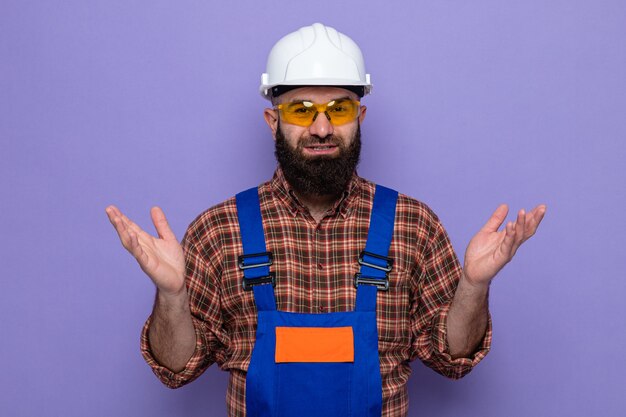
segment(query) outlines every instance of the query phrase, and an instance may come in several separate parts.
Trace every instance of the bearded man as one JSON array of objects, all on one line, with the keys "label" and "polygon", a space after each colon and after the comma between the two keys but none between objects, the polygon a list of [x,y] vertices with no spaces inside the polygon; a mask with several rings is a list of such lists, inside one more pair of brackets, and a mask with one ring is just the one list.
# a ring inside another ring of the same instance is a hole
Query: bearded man
[{"label": "bearded man", "polygon": [[361,52],[350,38],[319,23],[285,36],[272,48],[260,90],[273,106],[264,110],[264,117],[273,135],[278,166],[272,179],[205,211],[192,222],[180,246],[159,207],[150,212],[159,237],[148,235],[112,205],[105,209],[123,244],[158,288],[154,309],[142,332],[142,354],[162,382],[173,389],[196,379],[212,362],[230,372],[227,400],[229,416],[407,416],[408,410],[407,380],[410,373],[409,362],[417,358],[442,375],[456,379],[466,375],[488,353],[492,336],[487,300],[490,281],[510,261],[519,246],[535,232],[546,210],[543,204],[527,213],[520,209],[516,220],[498,231],[509,210],[502,204],[469,244],[462,268],[438,218],[425,204],[359,177],[356,172],[361,147],[360,130],[368,109],[360,101],[371,89],[369,74],[365,74]]}]

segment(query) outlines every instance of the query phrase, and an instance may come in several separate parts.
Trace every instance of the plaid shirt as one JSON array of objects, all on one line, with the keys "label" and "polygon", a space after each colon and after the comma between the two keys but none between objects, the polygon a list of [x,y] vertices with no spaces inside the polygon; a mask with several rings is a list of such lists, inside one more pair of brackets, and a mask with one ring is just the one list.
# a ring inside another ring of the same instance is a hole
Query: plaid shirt
[{"label": "plaid shirt", "polygon": [[[389,291],[377,293],[377,321],[383,392],[383,416],[406,416],[408,412],[407,380],[411,372],[409,362],[418,358],[435,371],[454,379],[464,376],[487,354],[491,343],[491,323],[477,352],[469,358],[452,359],[447,351],[446,318],[462,270],[445,231],[435,214],[424,204],[401,194],[397,203],[394,233],[389,254],[394,261]],[[298,200],[278,168],[272,180],[260,186],[260,200],[267,247],[275,256],[271,270],[277,273],[275,292],[278,310],[302,313],[318,313],[354,310],[356,292],[352,279],[359,270],[358,255],[365,247],[375,185],[355,174],[343,196],[318,224]],[[159,379],[170,388],[177,388],[195,379],[213,362],[231,374],[227,394],[228,416],[237,417],[245,416],[245,378],[255,340],[257,314],[252,292],[242,290],[243,273],[237,268],[237,258],[242,252],[235,200],[231,198],[203,213],[192,222],[183,240],[186,262],[186,280],[197,341],[195,352],[183,370],[175,373],[157,363],[151,353],[148,338],[149,318],[142,332],[141,345],[142,354]]]}]

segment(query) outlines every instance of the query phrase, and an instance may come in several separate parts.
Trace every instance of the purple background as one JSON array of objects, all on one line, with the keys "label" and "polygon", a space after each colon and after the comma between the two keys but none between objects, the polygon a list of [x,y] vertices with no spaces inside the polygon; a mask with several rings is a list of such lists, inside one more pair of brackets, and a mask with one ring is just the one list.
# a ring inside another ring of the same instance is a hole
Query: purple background
[{"label": "purple background", "polygon": [[270,177],[274,168],[273,143],[261,115],[266,102],[256,93],[267,54],[276,39],[301,26],[320,21],[349,35],[361,45],[375,88],[363,128],[364,149],[359,174],[425,201],[439,214],[461,259],[466,244],[501,201],[516,209],[546,202],[549,211],[539,231],[492,285],[491,304],[495,330],[492,352],[474,372],[459,382],[448,381],[416,362],[410,386],[411,416],[623,416],[626,411],[624,388],[626,338],[624,220],[626,167],[626,3],[618,0],[430,1],[365,2],[361,1],[272,2],[142,1],[44,1],[2,0],[0,7],[0,221],[2,266],[0,296],[1,337],[0,416],[225,416],[224,395],[227,375],[213,367],[194,383],[175,392],[162,387],[138,354],[139,330],[151,309],[154,287],[123,250],[103,211],[113,202],[150,231],[149,206],[162,205],[179,239],[190,221],[204,209]]}]

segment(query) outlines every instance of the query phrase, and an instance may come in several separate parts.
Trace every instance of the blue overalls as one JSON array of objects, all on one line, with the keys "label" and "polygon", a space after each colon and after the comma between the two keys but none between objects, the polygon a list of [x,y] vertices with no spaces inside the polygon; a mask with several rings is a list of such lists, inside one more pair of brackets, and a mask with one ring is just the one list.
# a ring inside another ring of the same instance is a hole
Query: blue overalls
[{"label": "blue overalls", "polygon": [[382,385],[379,361],[376,319],[376,291],[389,289],[388,275],[393,261],[387,257],[393,233],[397,192],[377,185],[366,245],[359,257],[360,271],[354,278],[357,293],[354,311],[311,314],[278,311],[274,295],[275,276],[270,270],[272,255],[266,249],[257,188],[253,188],[238,194],[236,198],[238,216],[244,253],[237,261],[244,274],[243,285],[244,289],[253,291],[258,314],[256,340],[246,378],[246,408],[248,417],[380,417],[382,405]]}]

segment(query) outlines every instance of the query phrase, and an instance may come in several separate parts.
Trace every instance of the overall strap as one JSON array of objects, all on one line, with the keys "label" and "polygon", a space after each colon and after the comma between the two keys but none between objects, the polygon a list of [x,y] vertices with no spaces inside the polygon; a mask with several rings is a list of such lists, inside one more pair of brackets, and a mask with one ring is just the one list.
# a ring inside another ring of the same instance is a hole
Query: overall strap
[{"label": "overall strap", "polygon": [[268,269],[273,262],[271,252],[267,252],[264,234],[258,192],[258,187],[253,187],[236,195],[237,214],[244,254],[238,257],[238,266],[243,271],[244,277],[242,283],[244,290],[253,290],[257,310],[261,311],[276,310],[276,303],[273,288],[275,284],[275,275]]},{"label": "overall strap", "polygon": [[396,207],[398,192],[376,184],[376,188],[367,239],[364,251],[359,255],[360,272],[355,275],[355,285],[357,289],[356,306],[355,311],[376,311],[376,295],[378,290],[386,291],[389,287],[388,275],[392,268],[393,260],[388,257],[391,240],[392,240]]}]

